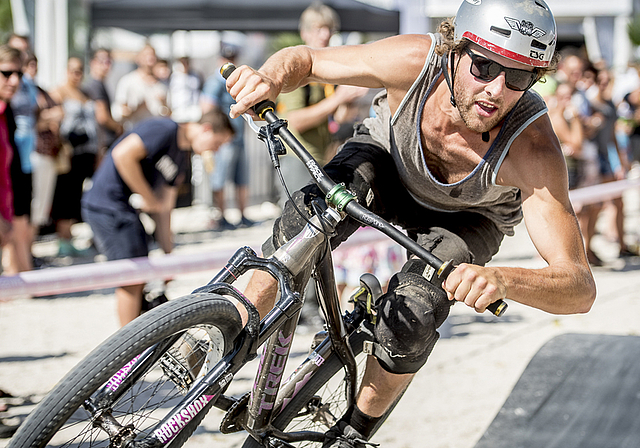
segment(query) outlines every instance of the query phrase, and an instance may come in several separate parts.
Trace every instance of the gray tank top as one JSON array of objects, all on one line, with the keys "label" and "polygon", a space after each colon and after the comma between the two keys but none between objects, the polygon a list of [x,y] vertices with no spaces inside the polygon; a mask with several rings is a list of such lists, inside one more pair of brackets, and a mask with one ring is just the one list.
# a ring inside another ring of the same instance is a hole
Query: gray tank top
[{"label": "gray tank top", "polygon": [[376,117],[365,119],[364,124],[369,130],[372,138],[391,153],[402,181],[416,201],[425,207],[440,211],[451,212],[463,210],[482,214],[495,223],[503,234],[514,235],[513,227],[522,220],[522,213],[520,192],[518,188],[497,185],[495,181],[499,169],[514,139],[529,125],[548,111],[541,96],[531,90],[527,91],[506,118],[496,139],[478,166],[463,180],[450,184],[440,183],[430,171],[423,156],[420,125],[424,105],[436,82],[442,73],[440,57],[433,51],[441,36],[430,34],[433,44],[420,74],[411,87],[395,114],[391,116],[385,90],[377,94],[372,104]]}]

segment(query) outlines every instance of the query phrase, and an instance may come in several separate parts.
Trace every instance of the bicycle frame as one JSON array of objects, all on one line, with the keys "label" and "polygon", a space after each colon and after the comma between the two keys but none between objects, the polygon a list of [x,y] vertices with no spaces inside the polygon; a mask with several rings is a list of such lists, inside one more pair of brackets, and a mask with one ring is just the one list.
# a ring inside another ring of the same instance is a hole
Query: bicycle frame
[{"label": "bicycle frame", "polygon": [[[356,366],[354,356],[347,339],[348,330],[342,318],[330,254],[325,237],[314,226],[320,226],[320,219],[324,220],[324,228],[331,233],[342,216],[331,208],[324,210],[322,218],[314,217],[297,236],[284,245],[269,259],[259,258],[251,248],[245,247],[238,250],[223,269],[206,285],[195,290],[194,293],[213,293],[234,298],[243,304],[249,313],[249,322],[237,339],[233,350],[202,378],[195,382],[178,405],[161,420],[146,438],[127,441],[126,447],[166,446],[189,421],[209,404],[225,411],[235,411],[244,398],[234,399],[223,395],[225,388],[244,365],[257,356],[257,348],[264,344],[260,366],[246,407],[234,420],[234,428],[245,429],[259,441],[269,434],[275,434],[278,439],[287,441],[308,440],[321,440],[323,434],[310,432],[284,434],[269,425],[275,410],[280,411],[295,396],[302,381],[306,382],[334,350],[347,368],[347,401],[349,405],[353,402],[356,391]],[[284,370],[289,355],[294,332],[303,302],[301,295],[311,275],[308,267],[316,264],[308,260],[317,260],[316,277],[321,291],[320,302],[326,316],[328,336],[306,359],[287,380],[280,394]],[[126,440],[130,430],[118,424],[109,412],[110,407],[128,387],[123,387],[141,377],[163,352],[182,335],[178,334],[150,348],[132,360],[109,380],[84,407],[95,416],[94,421],[114,439]],[[280,297],[275,306],[260,323],[257,309],[232,285],[242,274],[257,269],[268,272],[278,280]],[[357,307],[349,317],[349,331],[355,328],[365,319],[365,313]]]}]

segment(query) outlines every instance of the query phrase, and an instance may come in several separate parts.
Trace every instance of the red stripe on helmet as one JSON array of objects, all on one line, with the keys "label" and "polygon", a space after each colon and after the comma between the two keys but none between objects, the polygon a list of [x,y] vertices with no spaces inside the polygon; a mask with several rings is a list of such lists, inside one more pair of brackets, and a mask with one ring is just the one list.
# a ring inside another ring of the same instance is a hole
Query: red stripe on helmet
[{"label": "red stripe on helmet", "polygon": [[467,39],[479,45],[488,50],[512,60],[528,65],[536,67],[549,67],[549,61],[544,61],[524,56],[518,53],[506,49],[496,45],[468,31],[465,31],[462,37]]}]

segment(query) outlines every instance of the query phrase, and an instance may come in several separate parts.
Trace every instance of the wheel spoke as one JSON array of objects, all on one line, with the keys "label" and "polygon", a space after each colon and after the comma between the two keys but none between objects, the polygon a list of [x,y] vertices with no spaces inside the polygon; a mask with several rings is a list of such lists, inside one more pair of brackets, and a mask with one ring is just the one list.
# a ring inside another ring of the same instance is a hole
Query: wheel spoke
[{"label": "wheel spoke", "polygon": [[[91,401],[85,401],[86,405],[78,407],[51,439],[50,446],[74,448],[104,448],[121,445],[117,441],[114,445],[113,437],[135,438],[139,440],[150,435],[160,421],[164,419],[171,410],[181,402],[191,386],[208,371],[208,367],[216,364],[225,352],[225,337],[220,329],[212,325],[199,325],[180,331],[184,334],[152,365],[133,383],[129,383],[129,389],[123,392],[108,409],[94,409]],[[101,388],[96,384],[96,391]]]}]

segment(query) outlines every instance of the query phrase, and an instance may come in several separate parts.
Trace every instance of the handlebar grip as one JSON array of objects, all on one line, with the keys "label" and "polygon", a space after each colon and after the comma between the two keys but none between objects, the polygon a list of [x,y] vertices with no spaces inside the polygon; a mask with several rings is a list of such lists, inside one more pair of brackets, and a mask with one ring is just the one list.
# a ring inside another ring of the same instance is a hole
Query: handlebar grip
[{"label": "handlebar grip", "polygon": [[495,302],[490,304],[487,308],[491,313],[498,317],[501,317],[506,311],[508,307],[507,303],[505,302],[501,299],[500,299]]},{"label": "handlebar grip", "polygon": [[[497,317],[501,317],[506,311],[508,307],[507,303],[500,299],[495,302],[491,303],[486,309],[488,310]],[[448,276],[455,268],[453,264],[453,260],[451,260],[442,264],[438,272],[438,276],[442,278],[447,278]]]},{"label": "handlebar grip", "polygon": [[226,80],[233,72],[236,68],[234,64],[230,62],[228,62],[223,65],[220,69],[220,73],[222,77]]},{"label": "handlebar grip", "polygon": [[[268,100],[264,100],[253,106],[252,109],[260,118],[264,119],[263,114],[268,111],[275,111],[275,105],[272,101]],[[225,80],[235,71],[236,67],[233,63],[229,62],[220,67],[220,73]]]}]

